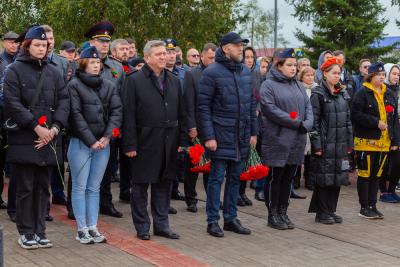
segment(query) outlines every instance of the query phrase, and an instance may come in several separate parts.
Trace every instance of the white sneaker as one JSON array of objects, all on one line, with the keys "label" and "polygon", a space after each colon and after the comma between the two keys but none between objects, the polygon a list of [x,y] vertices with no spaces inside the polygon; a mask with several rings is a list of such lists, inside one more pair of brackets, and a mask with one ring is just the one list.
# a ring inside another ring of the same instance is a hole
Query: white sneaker
[{"label": "white sneaker", "polygon": [[94,240],[93,239],[90,235],[87,229],[80,231],[77,232],[76,240],[80,242],[82,244],[94,244]]},{"label": "white sneaker", "polygon": [[37,242],[35,239],[35,235],[33,234],[24,234],[26,235],[21,235],[19,239],[18,238],[18,243],[22,248],[27,249],[36,249],[39,247]]},{"label": "white sneaker", "polygon": [[95,243],[106,243],[107,241],[105,236],[99,233],[98,229],[96,228],[89,228],[89,234],[93,239]]},{"label": "white sneaker", "polygon": [[45,234],[35,234],[35,239],[37,243],[39,248],[49,248],[53,247],[53,245],[51,241],[47,238]]}]

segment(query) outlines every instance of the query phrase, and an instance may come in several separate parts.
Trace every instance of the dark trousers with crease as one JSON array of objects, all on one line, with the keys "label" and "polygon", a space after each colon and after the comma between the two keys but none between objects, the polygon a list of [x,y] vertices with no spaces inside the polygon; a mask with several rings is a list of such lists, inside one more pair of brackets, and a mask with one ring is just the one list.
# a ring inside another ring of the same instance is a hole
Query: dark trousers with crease
[{"label": "dark trousers with crease", "polygon": [[172,186],[172,181],[163,181],[151,184],[145,183],[133,183],[131,191],[131,208],[133,223],[138,234],[148,233],[150,229],[151,224],[147,209],[148,199],[148,187],[151,186],[151,211],[153,219],[153,229],[156,231],[160,231],[169,229],[168,211],[170,203],[170,194]]},{"label": "dark trousers with crease", "polygon": [[[187,205],[194,204],[198,203],[197,202],[197,195],[196,186],[199,174],[197,173],[191,172],[190,169],[194,166],[191,162],[190,156],[186,153],[184,164],[185,168],[184,177],[184,189],[185,201]],[[203,176],[203,184],[205,191],[207,193],[208,173],[204,173]]]},{"label": "dark trousers with crease", "polygon": [[317,185],[314,190],[313,193],[309,208],[309,213],[316,213],[318,214],[327,213],[327,214],[336,212],[337,205],[340,192],[340,187],[320,187]]},{"label": "dark trousers with crease", "polygon": [[48,199],[50,195],[49,190],[49,176],[52,169],[51,167],[42,167],[34,165],[26,165],[16,164],[13,171],[15,175],[16,179],[16,223],[18,231],[21,235],[26,234],[45,233],[46,228],[45,225],[45,217],[47,210]]},{"label": "dark trousers with crease", "polygon": [[271,167],[264,186],[265,205],[270,209],[276,209],[282,206],[288,206],[291,188],[291,184],[292,180],[295,175],[297,169],[297,165],[286,165],[282,167]]}]

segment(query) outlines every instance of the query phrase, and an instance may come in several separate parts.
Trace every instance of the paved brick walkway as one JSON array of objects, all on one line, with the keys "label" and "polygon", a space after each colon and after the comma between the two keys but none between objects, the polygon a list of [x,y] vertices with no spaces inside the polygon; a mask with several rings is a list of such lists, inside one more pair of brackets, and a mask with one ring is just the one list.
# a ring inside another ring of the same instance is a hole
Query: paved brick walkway
[{"label": "paved brick walkway", "polygon": [[[400,266],[400,249],[398,237],[400,233],[400,204],[391,204],[379,203],[378,207],[385,215],[385,220],[370,221],[357,217],[358,209],[356,189],[354,180],[352,185],[342,189],[337,212],[344,217],[344,223],[340,225],[321,225],[315,223],[313,215],[307,213],[311,192],[303,189],[299,192],[308,196],[307,200],[293,200],[289,209],[290,216],[296,224],[297,228],[291,231],[277,231],[266,226],[266,210],[263,203],[254,201],[254,206],[240,208],[239,217],[245,226],[252,230],[252,236],[241,236],[227,231],[222,239],[213,238],[206,233],[205,202],[199,201],[199,212],[195,214],[186,211],[184,201],[173,201],[172,205],[178,209],[178,214],[170,216],[171,227],[181,235],[181,239],[176,241],[152,236],[152,242],[147,242],[136,239],[132,224],[129,205],[116,202],[116,207],[124,212],[124,218],[118,219],[105,216],[100,216],[100,229],[107,233],[110,243],[90,246],[79,245],[74,239],[75,231],[74,222],[67,219],[63,207],[53,205],[52,213],[57,220],[47,224],[49,236],[55,244],[54,248],[31,251],[21,250],[16,242],[17,236],[15,225],[9,221],[5,211],[0,211],[0,222],[5,227],[4,238],[5,266],[148,266],[152,265],[165,266],[313,266]],[[201,200],[205,198],[200,180],[198,186]],[[253,189],[247,189],[248,195],[253,197]],[[117,197],[117,185],[113,184],[115,195]]]}]

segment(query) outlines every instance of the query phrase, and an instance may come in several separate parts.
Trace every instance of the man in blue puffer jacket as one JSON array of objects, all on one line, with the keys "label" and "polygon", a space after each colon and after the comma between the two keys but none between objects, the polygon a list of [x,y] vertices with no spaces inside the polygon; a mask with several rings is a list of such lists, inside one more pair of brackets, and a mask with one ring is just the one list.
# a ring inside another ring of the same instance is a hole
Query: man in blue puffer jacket
[{"label": "man in blue puffer jacket", "polygon": [[215,63],[204,70],[200,83],[198,95],[198,103],[197,107],[200,133],[205,143],[208,155],[211,159],[211,170],[207,190],[207,204],[206,208],[208,225],[207,231],[211,236],[223,237],[224,233],[218,225],[221,187],[226,173],[226,179],[223,208],[224,230],[242,234],[251,234],[250,230],[243,227],[237,217],[237,204],[240,182],[239,178],[248,157],[250,144],[255,146],[257,141],[258,127],[256,113],[256,102],[253,94],[252,75],[249,69],[242,63],[243,47],[244,43],[248,43],[248,39],[242,39],[237,33],[231,32],[222,37],[220,47],[216,53]]}]

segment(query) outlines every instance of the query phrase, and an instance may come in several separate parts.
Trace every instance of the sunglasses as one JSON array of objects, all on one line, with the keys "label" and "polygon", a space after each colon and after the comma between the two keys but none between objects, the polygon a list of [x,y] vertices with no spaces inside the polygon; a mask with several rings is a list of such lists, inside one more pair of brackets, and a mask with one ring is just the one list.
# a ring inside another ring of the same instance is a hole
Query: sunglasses
[{"label": "sunglasses", "polygon": [[196,57],[200,57],[200,55],[196,54],[198,55],[191,55],[191,57],[198,58]]}]

